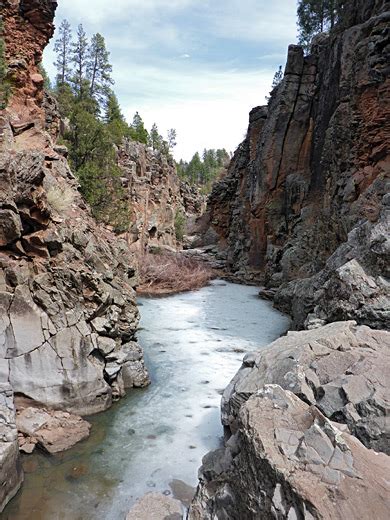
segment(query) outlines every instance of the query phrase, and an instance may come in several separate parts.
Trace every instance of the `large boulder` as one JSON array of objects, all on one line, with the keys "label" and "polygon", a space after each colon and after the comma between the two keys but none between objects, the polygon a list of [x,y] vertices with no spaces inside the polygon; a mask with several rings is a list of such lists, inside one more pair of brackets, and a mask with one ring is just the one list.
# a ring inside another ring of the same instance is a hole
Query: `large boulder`
[{"label": "large boulder", "polygon": [[[80,417],[66,412],[43,409],[28,406],[18,410],[16,417],[16,426],[21,435],[19,441],[20,445],[22,440],[24,445],[38,445],[50,454],[61,452],[73,447],[77,443],[85,439],[89,436],[91,425]],[[23,446],[21,445],[22,451],[27,451]]]},{"label": "large boulder", "polygon": [[390,377],[390,332],[373,330],[365,326],[357,326],[354,321],[329,324],[317,329],[298,332],[290,332],[264,349],[248,354],[244,359],[243,365],[223,394],[222,403],[222,423],[234,432],[237,428],[236,423],[241,406],[250,396],[255,395],[266,384],[276,384],[295,394],[305,402],[315,406],[330,420],[347,424],[351,432],[367,447],[390,454],[390,392],[388,384]]},{"label": "large boulder", "polygon": [[377,453],[364,447],[357,439],[329,420],[315,407],[307,404],[291,392],[283,389],[277,385],[265,385],[242,406],[237,418],[237,431],[224,448],[205,457],[200,472],[200,483],[189,513],[189,520],[222,520],[295,519],[352,520],[367,518],[387,520],[390,501],[388,476],[390,469],[390,458],[386,455]]}]

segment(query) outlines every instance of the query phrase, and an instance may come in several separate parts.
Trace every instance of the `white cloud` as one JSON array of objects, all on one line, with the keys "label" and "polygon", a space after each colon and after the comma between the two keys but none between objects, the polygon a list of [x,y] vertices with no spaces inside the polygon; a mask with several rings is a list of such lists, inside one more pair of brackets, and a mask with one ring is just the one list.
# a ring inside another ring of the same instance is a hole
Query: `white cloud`
[{"label": "white cloud", "polygon": [[[174,126],[178,132],[177,157],[190,158],[194,152],[207,148],[225,147],[231,152],[239,144],[246,130],[249,110],[256,105],[262,104],[270,88],[273,75],[278,65],[283,63],[287,45],[295,40],[295,0],[169,0],[94,0],[93,4],[85,0],[60,0],[56,23],[67,17],[74,27],[81,22],[89,34],[99,31],[105,36],[114,68],[115,90],[129,121],[138,109],[149,128],[156,121],[162,133]],[[54,78],[52,44],[45,54],[45,66]]]},{"label": "white cloud", "polygon": [[248,125],[248,113],[252,107],[264,103],[272,78],[272,73],[265,71],[250,71],[237,73],[215,72],[208,70],[197,71],[197,77],[169,70],[162,76],[158,69],[145,67],[140,75],[131,81],[131,91],[143,92],[153,84],[152,91],[148,96],[143,96],[133,99],[125,94],[121,97],[129,122],[136,110],[140,112],[148,128],[156,121],[162,134],[169,128],[174,127],[178,133],[178,145],[175,151],[176,158],[190,159],[195,151],[200,151],[204,148],[226,148],[233,152],[242,139]]}]

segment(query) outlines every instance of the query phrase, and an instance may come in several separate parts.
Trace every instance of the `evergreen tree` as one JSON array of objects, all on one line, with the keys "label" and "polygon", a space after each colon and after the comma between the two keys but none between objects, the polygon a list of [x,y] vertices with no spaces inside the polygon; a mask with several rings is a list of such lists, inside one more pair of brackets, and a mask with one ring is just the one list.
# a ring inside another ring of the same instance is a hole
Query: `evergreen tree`
[{"label": "evergreen tree", "polygon": [[106,102],[104,120],[107,126],[108,132],[110,133],[112,141],[118,146],[120,145],[122,141],[125,136],[129,136],[129,128],[121,111],[119,103],[117,98],[115,94],[111,91]]},{"label": "evergreen tree", "polygon": [[283,74],[282,65],[280,65],[278,70],[274,75],[272,85],[272,89],[276,88],[281,82],[283,79]]},{"label": "evergreen tree", "polygon": [[163,146],[163,141],[162,137],[159,133],[156,123],[154,123],[151,130],[149,134],[149,146],[151,146],[154,151],[161,151]]},{"label": "evergreen tree", "polygon": [[88,80],[87,76],[88,62],[88,41],[82,25],[78,26],[76,42],[72,44],[71,62],[73,63],[74,67],[72,82],[78,99],[83,99],[88,91]]},{"label": "evergreen tree", "polygon": [[135,140],[139,142],[144,144],[148,144],[149,140],[149,136],[148,132],[145,127],[142,118],[137,111],[133,118],[133,121],[130,127],[130,137]]},{"label": "evergreen tree", "polygon": [[168,148],[169,151],[173,150],[173,149],[177,144],[177,134],[176,130],[172,128],[173,129],[168,130],[167,140]]},{"label": "evergreen tree", "polygon": [[107,124],[111,123],[115,121],[120,121],[124,123],[125,119],[121,111],[119,103],[117,97],[113,91],[111,91],[108,96],[105,108],[105,114],[104,119]]},{"label": "evergreen tree", "polygon": [[63,20],[59,28],[59,36],[55,42],[54,49],[57,55],[57,58],[54,64],[57,70],[57,79],[56,77],[57,88],[61,88],[69,79],[71,68],[72,37],[71,26],[67,20]]},{"label": "evergreen tree", "polygon": [[110,86],[114,84],[112,77],[111,79],[112,67],[109,61],[109,53],[106,48],[104,37],[98,33],[92,36],[90,48],[88,50],[88,55],[87,72],[90,86],[89,87],[89,94],[101,103],[110,93]]},{"label": "evergreen tree", "polygon": [[298,28],[299,32],[298,41],[306,50],[309,50],[311,41],[315,35],[325,31],[331,30],[341,17],[345,0],[299,0],[297,12],[298,16]]}]

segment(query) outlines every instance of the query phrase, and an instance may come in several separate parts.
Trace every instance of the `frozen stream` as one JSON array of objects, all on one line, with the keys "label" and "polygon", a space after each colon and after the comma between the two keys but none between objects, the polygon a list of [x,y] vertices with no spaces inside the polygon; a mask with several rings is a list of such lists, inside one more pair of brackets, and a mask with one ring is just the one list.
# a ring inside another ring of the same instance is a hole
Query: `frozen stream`
[{"label": "frozen stream", "polygon": [[144,348],[146,361],[151,373],[153,384],[145,390],[130,391],[128,397],[116,404],[107,412],[91,418],[93,428],[90,438],[63,454],[50,457],[40,453],[23,459],[27,477],[22,490],[11,503],[1,517],[8,520],[122,520],[136,498],[150,491],[160,491],[176,496],[185,502],[197,482],[197,471],[204,453],[220,445],[222,434],[219,413],[221,393],[240,366],[244,353],[269,343],[283,333],[288,327],[288,319],[257,297],[258,288],[216,281],[210,286],[195,292],[157,299],[140,299],[142,320],[139,340]]}]

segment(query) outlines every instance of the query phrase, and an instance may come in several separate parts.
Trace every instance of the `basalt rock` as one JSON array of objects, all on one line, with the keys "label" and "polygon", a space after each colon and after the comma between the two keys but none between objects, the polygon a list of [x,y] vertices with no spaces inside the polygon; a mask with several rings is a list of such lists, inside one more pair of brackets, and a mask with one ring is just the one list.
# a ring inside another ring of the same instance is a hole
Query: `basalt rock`
[{"label": "basalt rock", "polygon": [[283,389],[277,385],[265,385],[243,405],[238,415],[237,431],[224,448],[207,455],[200,470],[200,483],[189,513],[189,520],[211,520],[217,518],[223,520],[292,519],[352,520],[372,517],[383,520],[388,517],[389,497],[389,485],[387,477],[390,467],[390,458],[366,448],[354,437],[329,420],[314,407],[308,405],[291,392]]},{"label": "basalt rock", "polygon": [[390,430],[389,416],[390,396],[387,382],[390,376],[390,333],[371,329],[352,322],[340,322],[310,331],[291,332],[266,348],[247,355],[241,368],[223,394],[222,403],[222,421],[225,427],[226,439],[224,447],[205,456],[199,474],[200,482],[189,513],[189,520],[227,519],[232,520],[254,520],[259,518],[292,519],[349,519],[374,517],[385,520],[389,504],[389,483],[385,476],[390,466],[389,448]]},{"label": "basalt rock", "polygon": [[13,398],[13,393],[9,383],[4,382],[4,375],[2,371],[2,361],[0,358],[0,513],[6,505],[13,497],[17,492],[23,480],[23,472],[19,454],[18,439],[17,430],[15,420],[15,412]]},{"label": "basalt rock", "polygon": [[30,454],[36,445],[38,445],[47,452],[51,454],[65,451],[89,436],[91,425],[80,417],[66,412],[49,410],[43,408],[27,407],[18,410],[16,417],[16,425],[19,432],[19,440],[20,450]]},{"label": "basalt rock", "polygon": [[[0,361],[1,380],[7,383],[18,396],[24,396],[47,408],[84,415],[102,411],[108,408],[114,399],[124,395],[126,387],[147,385],[149,381],[141,350],[135,343],[139,316],[134,288],[137,284],[134,259],[126,241],[112,234],[109,229],[96,224],[78,191],[79,186],[66,161],[66,149],[55,144],[60,124],[55,101],[43,93],[43,80],[38,69],[44,47],[53,33],[53,19],[56,3],[49,0],[35,0],[30,2],[5,0],[2,4],[2,14],[5,30],[6,55],[13,87],[10,101],[0,118]],[[1,474],[0,507],[14,494],[20,482],[21,474],[14,436],[16,429],[12,426],[12,436],[0,440],[0,466],[6,475]],[[13,418],[6,418],[6,422],[12,424]]]},{"label": "basalt rock", "polygon": [[177,218],[193,219],[200,214],[203,209],[203,198],[198,191],[182,182],[178,177],[173,159],[134,141],[126,139],[118,150],[118,164],[122,175],[121,179],[127,202],[132,212],[132,224],[127,237],[132,251],[142,252],[151,247],[169,247],[175,250],[181,246],[177,233]]},{"label": "basalt rock", "polygon": [[[390,9],[387,1],[346,3],[343,21],[330,35],[322,34],[313,40],[311,52],[307,57],[299,46],[290,45],[283,81],[274,89],[268,107],[258,107],[251,111],[247,136],[234,155],[227,176],[215,185],[210,196],[203,230],[208,238],[211,230],[217,233],[220,248],[226,251],[228,268],[239,276],[254,273],[268,288],[275,289],[290,281],[307,279],[325,269],[328,258],[348,239],[348,235],[357,225],[375,226],[381,217],[382,199],[389,190],[389,168],[390,116],[388,100],[390,92],[389,67],[389,33]],[[379,314],[372,319],[351,310],[354,305],[350,301],[346,309],[335,313],[343,319],[353,318],[383,328],[387,323]],[[300,320],[300,327],[315,305],[315,301]],[[386,284],[386,280],[376,292],[378,297]],[[323,303],[319,315],[327,313]],[[374,308],[379,304],[370,300],[369,305]],[[332,306],[335,298],[331,297],[328,306]],[[375,275],[375,279],[386,274],[382,272]]]},{"label": "basalt rock", "polygon": [[267,347],[255,353],[248,354],[244,359],[243,365],[223,394],[222,403],[222,423],[232,431],[236,430],[235,422],[242,404],[266,384],[277,384],[286,390],[291,391],[307,403],[316,406],[328,419],[348,425],[350,432],[354,435],[367,447],[390,454],[390,394],[387,382],[390,376],[390,333],[371,329],[365,326],[357,326],[355,322],[337,322],[311,331],[290,332]]}]

